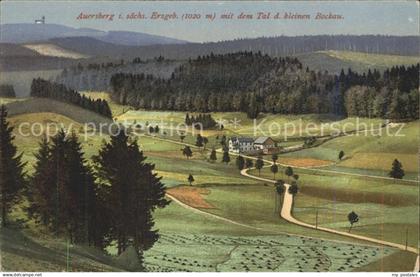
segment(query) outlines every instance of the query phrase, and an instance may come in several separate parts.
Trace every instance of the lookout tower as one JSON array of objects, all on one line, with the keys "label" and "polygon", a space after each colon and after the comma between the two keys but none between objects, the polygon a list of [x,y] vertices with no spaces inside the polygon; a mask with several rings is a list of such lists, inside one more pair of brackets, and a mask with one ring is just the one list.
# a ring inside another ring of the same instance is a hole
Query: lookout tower
[{"label": "lookout tower", "polygon": [[37,19],[35,20],[35,24],[45,24],[45,16],[41,16],[43,17],[41,19]]}]

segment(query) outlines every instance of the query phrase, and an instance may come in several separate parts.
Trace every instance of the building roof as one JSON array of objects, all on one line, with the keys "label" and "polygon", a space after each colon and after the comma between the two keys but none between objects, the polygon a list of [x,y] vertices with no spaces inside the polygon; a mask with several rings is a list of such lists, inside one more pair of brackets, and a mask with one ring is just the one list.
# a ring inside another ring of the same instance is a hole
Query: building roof
[{"label": "building roof", "polygon": [[254,141],[253,138],[245,137],[240,137],[242,138],[238,138],[238,141],[241,143],[252,143]]},{"label": "building roof", "polygon": [[267,140],[271,137],[266,137],[267,136],[263,137],[259,137],[253,142],[257,144],[262,144],[266,142],[266,140]]},{"label": "building roof", "polygon": [[230,139],[234,142],[241,143],[252,143],[254,142],[253,138],[245,137],[233,137]]}]

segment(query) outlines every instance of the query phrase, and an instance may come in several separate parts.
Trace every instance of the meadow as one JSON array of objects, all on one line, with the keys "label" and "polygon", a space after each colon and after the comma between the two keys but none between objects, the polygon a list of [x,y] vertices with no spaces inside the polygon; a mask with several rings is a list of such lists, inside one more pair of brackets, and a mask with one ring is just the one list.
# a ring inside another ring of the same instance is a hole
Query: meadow
[{"label": "meadow", "polygon": [[[231,162],[227,164],[221,162],[222,153],[217,153],[217,161],[209,162],[209,149],[221,147],[219,141],[221,135],[251,135],[253,122],[241,113],[214,113],[214,119],[222,118],[227,122],[224,130],[208,130],[204,135],[210,139],[205,151],[192,146],[193,156],[189,159],[183,156],[181,150],[183,146],[178,135],[170,137],[168,129],[163,128],[161,134],[148,135],[143,132],[137,139],[148,160],[156,165],[156,172],[169,189],[168,194],[177,189],[186,196],[181,201],[206,212],[235,221],[245,226],[236,225],[194,212],[173,202],[165,209],[155,211],[156,228],[160,230],[162,238],[146,255],[146,268],[158,271],[321,271],[384,270],[384,262],[390,259],[399,261],[392,270],[412,270],[414,255],[348,238],[290,224],[279,217],[278,211],[274,211],[275,200],[273,187],[263,182],[241,176],[235,165],[235,156],[231,155]],[[351,209],[357,212],[362,220],[353,227],[352,232],[399,243],[403,243],[408,228],[408,245],[417,246],[418,228],[418,184],[389,181],[333,174],[323,174],[302,169],[294,169],[299,175],[299,191],[294,207],[294,217],[313,224],[317,209],[319,226],[347,230],[349,226],[346,216]],[[417,122],[407,124],[403,130],[407,136],[404,140],[384,137],[338,137],[313,148],[281,155],[278,162],[293,163],[322,163],[337,162],[338,150],[346,151],[346,157],[342,162],[325,168],[338,168],[337,170],[360,170],[356,155],[393,155],[401,158],[405,169],[410,172],[411,151],[416,141]],[[52,123],[60,123],[67,129],[70,125],[81,134],[82,123],[89,118],[85,113],[71,116],[65,111],[72,111],[73,107],[68,106],[63,111],[55,110],[49,112],[39,109],[37,113],[26,113],[10,116],[10,122],[14,127],[24,122],[40,123],[35,131]],[[110,102],[114,117],[120,122],[159,124],[163,122],[184,123],[185,112],[138,111]],[[341,119],[324,116],[309,115],[301,117],[263,114],[258,120],[264,120],[261,130],[268,130],[271,123],[276,122],[283,125],[289,122],[304,122],[303,127],[315,120],[317,135],[323,127],[328,134],[333,131],[330,123],[334,122],[340,126],[356,122],[355,118]],[[41,136],[23,136],[15,132],[18,150],[23,152],[23,159],[28,162],[27,169],[31,174],[34,161],[33,155],[37,150]],[[91,261],[83,266],[84,248],[74,254],[73,270],[89,268],[96,270],[126,270],[125,261],[112,260],[112,267],[101,267]],[[109,136],[93,134],[82,141],[86,159],[95,155],[103,142]],[[42,264],[33,262],[37,257],[19,257],[30,268],[38,269]],[[48,257],[43,263],[55,265],[54,270],[65,270],[64,265]],[[65,240],[54,239],[61,255],[65,252]],[[205,207],[194,204],[198,193],[187,194],[194,189],[198,189],[199,201],[209,204]],[[283,145],[297,145],[303,143],[303,139],[297,137]],[[189,132],[183,142],[194,144],[196,137]],[[39,229],[24,233],[31,240],[39,235]],[[360,119],[364,122],[381,125],[384,120],[372,119]],[[46,236],[45,240],[38,243],[51,250],[50,237]],[[262,177],[273,178],[272,173],[266,167],[261,173]],[[367,174],[377,173],[379,167],[367,167]],[[189,186],[187,179],[190,173],[194,176],[193,186]],[[15,259],[15,251],[6,252],[10,260]],[[105,97],[108,95],[87,93],[93,97]],[[241,120],[237,127],[232,125],[235,118]],[[22,211],[16,211],[16,218],[22,218]],[[288,179],[279,172],[277,178]],[[24,239],[17,240],[21,245]],[[403,155],[409,155],[405,161]],[[100,263],[107,263],[101,258]]]},{"label": "meadow", "polygon": [[[354,233],[398,243],[405,243],[405,235],[408,228],[408,244],[414,247],[418,245],[418,227],[419,217],[418,183],[402,183],[389,180],[376,180],[368,177],[338,176],[323,174],[307,174],[295,169],[295,171],[299,176],[299,193],[295,199],[293,212],[295,217],[305,222],[315,224],[318,211],[318,224],[325,227],[347,231],[349,227],[347,216],[351,211],[355,211],[361,218],[351,231]],[[272,179],[274,175],[266,168],[261,171],[261,177]],[[279,178],[289,181],[286,176],[279,174]],[[253,174],[258,176],[258,171],[252,170]]]},{"label": "meadow", "polygon": [[309,68],[321,71],[327,70],[331,73],[340,74],[341,69],[346,69],[350,68],[354,71],[361,72],[368,72],[369,68],[371,70],[376,69],[382,71],[393,66],[418,64],[419,57],[412,56],[389,55],[368,53],[349,51],[339,51],[329,50],[327,51],[321,51],[298,54],[296,55],[303,64],[309,66]]},{"label": "meadow", "polygon": [[[307,149],[301,151],[284,154],[283,157],[309,157],[317,159],[328,160],[337,162],[334,168],[339,169],[354,168],[368,170],[370,169],[388,172],[394,159],[398,159],[403,165],[404,171],[417,177],[419,168],[419,162],[417,156],[418,146],[420,142],[419,135],[419,120],[414,122],[402,123],[389,128],[389,136],[386,132],[386,128],[382,129],[382,134],[377,131],[365,133],[363,132],[348,136],[336,138],[326,142],[318,147]],[[338,153],[342,150],[345,154],[344,159],[338,163]]]},{"label": "meadow", "polygon": [[[351,271],[358,267],[365,266],[382,258],[395,253],[397,251],[387,248],[383,248],[346,244],[339,244],[301,237],[287,235],[243,237],[187,234],[164,234],[161,239],[153,249],[147,253],[146,259],[147,267],[154,271],[191,271],[195,272],[206,271],[221,271],[225,272],[238,271],[267,272],[267,271],[282,272],[286,271],[303,272],[342,271]],[[335,257],[343,257],[338,259]]]}]

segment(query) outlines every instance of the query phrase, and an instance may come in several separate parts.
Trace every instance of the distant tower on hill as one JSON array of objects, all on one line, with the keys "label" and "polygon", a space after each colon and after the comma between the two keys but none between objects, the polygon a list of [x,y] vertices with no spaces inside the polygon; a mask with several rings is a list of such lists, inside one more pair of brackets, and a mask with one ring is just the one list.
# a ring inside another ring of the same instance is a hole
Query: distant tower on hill
[{"label": "distant tower on hill", "polygon": [[45,24],[45,16],[41,16],[43,17],[41,19],[37,19],[35,20],[35,24]]}]

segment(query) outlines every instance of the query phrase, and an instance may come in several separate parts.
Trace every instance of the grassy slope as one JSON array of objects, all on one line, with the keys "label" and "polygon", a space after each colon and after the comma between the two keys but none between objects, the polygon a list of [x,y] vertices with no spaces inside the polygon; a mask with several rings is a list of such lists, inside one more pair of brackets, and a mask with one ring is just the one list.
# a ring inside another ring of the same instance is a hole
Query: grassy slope
[{"label": "grassy slope", "polygon": [[41,113],[48,112],[60,114],[70,118],[77,122],[82,123],[93,123],[97,124],[104,123],[108,123],[112,122],[112,120],[96,113],[71,104],[66,103],[50,99],[42,98],[29,98],[25,100],[17,102],[10,103],[6,105],[10,116],[23,114],[34,113]]},{"label": "grassy slope", "polygon": [[[409,229],[409,244],[416,247],[418,243],[418,235],[419,213],[418,184],[399,184],[392,181],[374,180],[366,178],[360,178],[344,176],[321,175],[309,175],[296,170],[299,175],[299,181],[300,193],[296,198],[294,214],[297,218],[305,222],[315,222],[317,208],[319,213],[319,224],[326,227],[348,230],[347,214],[351,211],[358,213],[361,219],[355,226],[352,232],[399,243],[404,243],[405,229]],[[269,178],[274,177],[268,169],[263,169],[260,175]],[[259,175],[254,170],[252,174]]]},{"label": "grassy slope", "polygon": [[[218,184],[212,187],[212,192],[208,197],[218,208],[212,212],[247,223],[283,231],[323,237],[325,234],[311,231],[285,223],[272,213],[273,203],[271,188],[251,185],[257,183],[239,176],[232,164],[227,166],[219,162],[210,165],[203,155],[196,152],[192,160],[187,160],[180,154],[180,145],[153,140],[152,138],[142,137],[139,141],[147,156],[148,160],[157,164],[157,171],[164,176],[164,181],[170,185],[185,184],[187,175],[192,172],[198,184],[209,186]],[[223,235],[255,235],[259,232],[250,229],[229,225],[194,214],[172,203],[170,207],[156,212],[156,223],[162,233],[181,233]],[[72,119],[50,114],[40,114],[38,118],[30,115],[20,115],[11,119],[18,121],[32,120],[47,123],[51,120],[68,124],[72,123]],[[95,154],[103,138],[95,136],[83,145],[87,157]],[[26,153],[31,149],[36,150],[36,142],[38,138],[30,138],[24,141],[18,141],[24,138],[17,138],[20,149],[28,147]],[[360,188],[366,189],[363,183],[352,180],[342,180],[340,189],[347,186],[354,187],[353,192]],[[160,117],[160,111],[152,115],[145,112],[136,112],[140,116],[136,119],[155,118]],[[390,209],[386,210],[396,218],[402,213],[413,215],[413,211],[410,207],[397,213]],[[301,174],[301,182],[318,180],[312,176]],[[171,252],[175,246],[170,244],[159,249]],[[412,202],[412,193],[409,189],[403,194]],[[181,248],[175,251],[180,251],[180,255],[187,255],[186,250],[190,251],[191,247],[186,249]],[[318,181],[313,182],[320,186],[324,186],[325,176]],[[362,232],[366,233],[376,229],[374,224]],[[338,179],[332,177],[325,184],[335,183]],[[240,186],[220,186],[220,184],[243,184]],[[184,113],[178,113],[178,120],[183,121]],[[400,187],[395,187],[391,192],[400,192]],[[376,192],[374,184],[368,191]],[[390,232],[391,239],[395,238],[395,234]],[[277,118],[284,123],[288,121],[284,119]],[[308,221],[310,216],[302,212],[302,216],[308,216]],[[197,251],[205,245],[198,245]],[[400,228],[393,222],[392,227]],[[232,114],[228,114],[226,118],[232,118]],[[336,240],[344,240],[340,236]],[[334,224],[338,222],[330,222],[327,224]],[[114,109],[121,109],[117,105]],[[304,195],[303,189],[300,196]],[[329,194],[324,197],[329,199]],[[211,170],[203,170],[208,167]],[[413,222],[411,217],[407,218]],[[193,137],[188,138],[193,141]],[[321,202],[325,200],[321,198]]]},{"label": "grassy slope", "polygon": [[419,62],[419,57],[391,55],[373,54],[369,54],[360,52],[344,51],[335,51],[331,50],[329,51],[322,51],[309,53],[299,54],[297,56],[302,63],[312,69],[324,71],[325,70],[329,70],[327,72],[339,74],[342,69],[346,70],[350,67],[353,71],[362,72],[366,72],[370,69],[384,70],[387,68],[398,65],[411,65]]},{"label": "grassy slope", "polygon": [[391,167],[392,161],[396,158],[402,162],[404,168],[407,172],[418,173],[419,165],[417,157],[418,146],[420,142],[419,137],[419,121],[414,122],[406,123],[403,127],[401,131],[399,131],[400,126],[389,129],[390,136],[386,134],[386,129],[380,136],[377,132],[366,135],[363,132],[358,135],[337,138],[327,142],[318,147],[292,153],[286,154],[285,157],[309,157],[328,160],[337,161],[339,151],[343,150],[347,157],[337,165],[344,167],[371,169],[389,171]]},{"label": "grassy slope", "polygon": [[[96,154],[101,144],[103,139],[107,139],[107,136],[91,135],[86,136],[86,141],[83,136],[84,132],[82,127],[83,125],[63,115],[49,112],[42,112],[40,113],[32,113],[16,115],[12,116],[9,118],[11,125],[15,127],[14,132],[16,144],[19,152],[23,152],[23,161],[28,162],[27,167],[28,173],[32,173],[32,165],[34,161],[34,157],[33,155],[38,149],[38,145],[45,133],[53,135],[60,129],[63,128],[67,130],[74,131],[79,134],[79,138],[84,144],[85,157],[89,158]],[[28,122],[31,125],[27,125]]]},{"label": "grassy slope", "polygon": [[116,103],[111,100],[109,94],[105,92],[104,92],[83,91],[81,94],[91,98],[95,100],[98,99],[106,100],[108,103],[112,112],[113,116],[116,117],[121,114],[133,108],[129,107],[131,106],[127,106],[121,105]]},{"label": "grassy slope", "polygon": [[43,236],[39,234],[35,234],[28,230],[21,231],[16,229],[2,228],[0,232],[1,257],[2,271],[36,271],[40,272],[49,271],[59,272],[64,271],[121,271],[125,269],[116,264],[110,256],[105,255],[98,250],[82,246],[71,246],[69,249],[69,266],[67,269],[67,245],[65,240]]},{"label": "grassy slope", "polygon": [[15,102],[20,101],[24,101],[24,99],[16,98],[12,98],[0,97],[0,105],[6,105],[6,104]]}]

